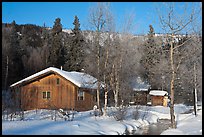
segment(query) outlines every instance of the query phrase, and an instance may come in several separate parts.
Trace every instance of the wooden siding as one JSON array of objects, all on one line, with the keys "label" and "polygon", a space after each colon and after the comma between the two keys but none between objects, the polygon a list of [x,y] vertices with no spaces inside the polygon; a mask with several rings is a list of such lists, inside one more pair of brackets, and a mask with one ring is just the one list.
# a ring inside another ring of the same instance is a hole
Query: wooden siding
[{"label": "wooden siding", "polygon": [[151,102],[152,106],[160,105],[163,106],[163,98],[165,97],[161,96],[151,96]]},{"label": "wooden siding", "polygon": [[[55,74],[50,74],[50,75],[40,78],[36,79],[36,80],[25,85],[21,87],[20,86],[21,96],[21,104],[23,109],[26,110],[34,109],[38,108],[59,109],[59,108],[68,109],[73,109],[78,111],[82,111],[92,109],[94,104],[93,99],[93,95],[89,93],[89,90],[86,90],[85,95],[85,99],[82,101],[78,101],[77,98],[77,93],[78,87],[71,82],[67,80],[59,75]],[[50,99],[43,99],[43,92],[47,91],[51,92],[50,93]],[[59,84],[57,84],[57,77],[59,80]]]},{"label": "wooden siding", "polygon": [[[93,107],[96,103],[94,101],[94,95],[89,93],[91,92],[90,91],[85,89],[79,89],[84,92],[84,99],[82,100],[78,100],[78,96],[77,94],[76,105],[76,110],[84,111],[88,109],[89,110],[93,109]],[[77,90],[79,90],[78,88]]]},{"label": "wooden siding", "polygon": [[163,101],[163,106],[167,107],[168,105],[168,97],[166,96],[164,96]]}]

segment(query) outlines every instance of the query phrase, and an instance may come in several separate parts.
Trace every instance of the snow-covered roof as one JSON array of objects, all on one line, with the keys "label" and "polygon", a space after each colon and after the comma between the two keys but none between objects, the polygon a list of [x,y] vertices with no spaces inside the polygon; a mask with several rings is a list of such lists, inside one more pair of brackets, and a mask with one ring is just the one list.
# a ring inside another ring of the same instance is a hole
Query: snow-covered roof
[{"label": "snow-covered roof", "polygon": [[13,87],[14,86],[30,80],[35,78],[41,75],[49,72],[53,72],[58,74],[61,75],[61,76],[75,84],[77,86],[81,88],[87,88],[96,89],[97,87],[97,79],[90,75],[80,72],[76,72],[74,71],[70,72],[66,71],[53,67],[49,67],[49,68],[43,70],[30,76],[15,83],[10,86],[11,87]]},{"label": "snow-covered roof", "polygon": [[131,85],[133,89],[133,91],[149,91],[147,90],[151,87],[150,86],[146,81],[142,81],[141,77],[137,77],[136,82],[135,80],[131,82]]},{"label": "snow-covered roof", "polygon": [[152,90],[148,93],[151,95],[156,96],[161,96],[168,95],[168,92],[166,91],[156,90]]}]

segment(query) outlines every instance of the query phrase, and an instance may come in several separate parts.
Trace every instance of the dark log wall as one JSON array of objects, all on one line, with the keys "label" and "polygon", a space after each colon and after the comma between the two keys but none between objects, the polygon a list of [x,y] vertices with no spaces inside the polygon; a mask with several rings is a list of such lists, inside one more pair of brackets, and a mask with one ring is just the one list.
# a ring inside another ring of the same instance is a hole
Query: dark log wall
[{"label": "dark log wall", "polygon": [[134,96],[134,100],[132,100],[136,103],[134,104],[141,105],[146,105],[147,103],[147,92],[143,91],[134,91],[133,98]]}]

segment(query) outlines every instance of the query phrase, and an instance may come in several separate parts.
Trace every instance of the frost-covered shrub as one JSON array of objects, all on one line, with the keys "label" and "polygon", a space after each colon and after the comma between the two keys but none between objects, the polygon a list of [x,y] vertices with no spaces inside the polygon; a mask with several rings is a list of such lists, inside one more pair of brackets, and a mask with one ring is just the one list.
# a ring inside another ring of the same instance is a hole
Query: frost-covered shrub
[{"label": "frost-covered shrub", "polygon": [[66,110],[60,109],[58,111],[58,115],[59,117],[64,119],[65,121],[69,120],[67,121],[73,121],[75,113],[75,111],[74,110],[70,110],[64,109]]},{"label": "frost-covered shrub", "polygon": [[125,119],[127,112],[127,107],[125,106],[121,106],[117,108],[116,109],[116,110],[113,115],[116,121],[121,121]]},{"label": "frost-covered shrub", "polygon": [[136,105],[132,115],[133,117],[133,119],[138,120],[140,118],[140,114],[139,109],[141,109],[141,108],[138,104],[137,107]]}]

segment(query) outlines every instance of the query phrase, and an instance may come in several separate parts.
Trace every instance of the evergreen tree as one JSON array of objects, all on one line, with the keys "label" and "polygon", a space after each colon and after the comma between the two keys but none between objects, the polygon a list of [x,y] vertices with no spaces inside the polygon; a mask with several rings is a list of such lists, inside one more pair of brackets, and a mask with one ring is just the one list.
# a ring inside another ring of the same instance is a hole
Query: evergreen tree
[{"label": "evergreen tree", "polygon": [[152,25],[149,25],[150,30],[148,35],[151,37],[153,37],[155,34],[154,29]]},{"label": "evergreen tree", "polygon": [[143,66],[144,67],[146,72],[146,76],[145,77],[149,80],[150,84],[154,87],[155,84],[153,83],[155,74],[157,70],[155,70],[155,66],[158,65],[159,61],[160,61],[161,55],[162,50],[160,48],[157,44],[155,40],[154,34],[155,35],[153,26],[151,25],[149,25],[149,29],[150,29],[148,34],[148,38],[144,45],[144,54],[141,60],[141,62]]},{"label": "evergreen tree", "polygon": [[60,18],[57,18],[54,23],[54,25],[52,31],[52,40],[50,50],[50,54],[48,59],[50,67],[51,66],[57,67],[59,68],[64,65],[64,53],[65,55],[63,42],[62,39],[63,41],[62,28],[62,24],[60,22]]},{"label": "evergreen tree", "polygon": [[62,28],[61,19],[60,18],[56,18],[55,22],[54,23],[53,29],[52,30],[52,34],[55,35],[60,34],[58,33],[62,32]]},{"label": "evergreen tree", "polygon": [[72,31],[75,35],[80,33],[80,25],[79,20],[77,16],[76,15],[73,23],[74,27],[74,29]]},{"label": "evergreen tree", "polygon": [[16,26],[16,24],[14,20],[11,25],[11,29],[10,33],[8,49],[8,61],[9,65],[8,70],[8,81],[9,81],[7,86],[13,83],[18,81],[18,80],[22,79],[23,71],[23,65],[21,57],[22,57],[22,51],[23,51],[19,44],[19,37],[17,33]]},{"label": "evergreen tree", "polygon": [[68,47],[67,48],[67,54],[65,66],[66,69],[72,71],[81,71],[82,68],[83,70],[84,53],[84,48],[85,42],[82,34],[81,33],[79,20],[77,16],[76,15],[73,23],[74,27],[74,29],[72,29],[72,39]]}]

